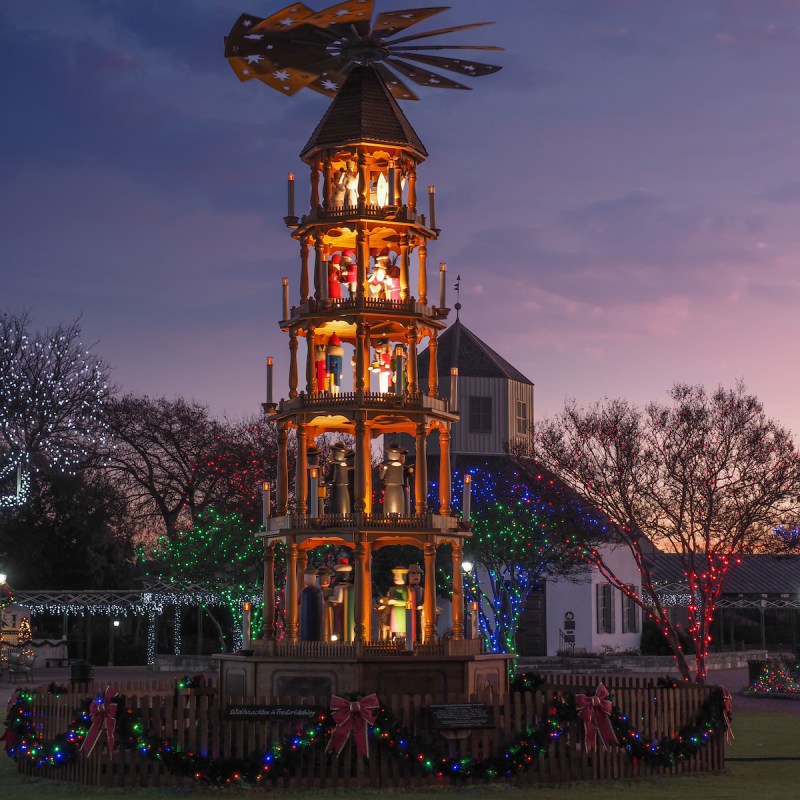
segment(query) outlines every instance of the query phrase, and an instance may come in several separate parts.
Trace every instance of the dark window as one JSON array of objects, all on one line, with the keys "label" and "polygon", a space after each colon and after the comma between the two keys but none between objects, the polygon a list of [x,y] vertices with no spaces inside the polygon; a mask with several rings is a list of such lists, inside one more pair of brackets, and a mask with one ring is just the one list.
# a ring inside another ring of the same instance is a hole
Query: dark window
[{"label": "dark window", "polygon": [[528,435],[528,423],[527,402],[517,400],[516,403],[516,432],[520,435]]},{"label": "dark window", "polygon": [[607,583],[597,585],[597,633],[613,634],[615,632],[614,619],[614,593],[611,585]]},{"label": "dark window", "polygon": [[[639,607],[635,600],[627,594],[623,594],[622,605],[622,633],[639,633]],[[637,587],[631,584],[626,586],[634,595],[638,594]]]},{"label": "dark window", "polygon": [[492,397],[471,396],[469,399],[469,429],[471,433],[491,433],[492,429]]}]

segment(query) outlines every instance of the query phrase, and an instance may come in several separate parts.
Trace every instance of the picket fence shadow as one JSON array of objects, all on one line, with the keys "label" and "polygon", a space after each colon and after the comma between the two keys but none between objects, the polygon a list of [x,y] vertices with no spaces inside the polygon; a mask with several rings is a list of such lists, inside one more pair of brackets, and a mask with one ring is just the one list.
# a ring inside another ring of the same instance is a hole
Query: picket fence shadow
[{"label": "picket fence shadow", "polygon": [[[426,748],[444,750],[454,757],[480,759],[503,753],[530,726],[549,716],[554,694],[569,692],[593,694],[601,680],[612,691],[614,702],[648,741],[675,736],[684,725],[693,724],[712,688],[691,686],[662,689],[646,678],[616,678],[612,676],[546,675],[546,683],[535,691],[513,692],[501,700],[490,700],[493,728],[457,732],[444,739],[428,710],[435,698],[425,694],[380,697],[381,702],[393,712],[398,723]],[[178,691],[162,681],[142,681],[114,686],[125,698],[126,705],[140,716],[149,735],[172,739],[179,749],[222,759],[266,752],[275,743],[283,742],[304,727],[296,721],[230,721],[224,715],[229,705],[275,705],[328,707],[330,697],[220,697],[213,686]],[[520,785],[593,780],[608,780],[714,771],[724,768],[724,736],[717,732],[698,753],[670,767],[652,766],[630,757],[619,747],[586,752],[582,723],[570,723],[563,734],[527,766],[509,777],[499,777],[505,783]],[[265,787],[320,788],[399,788],[449,783],[452,777],[425,774],[420,765],[408,761],[371,739],[368,760],[361,758],[350,740],[339,757],[326,754],[323,744],[302,750],[288,775],[265,781]],[[41,767],[20,759],[19,773],[91,785],[112,787],[189,786],[194,779],[172,775],[163,763],[120,748],[111,757],[103,740],[89,757],[82,755],[73,763],[56,767]],[[105,685],[83,685],[65,694],[37,693],[32,712],[37,729],[46,740],[65,731],[84,699],[105,690]],[[453,702],[481,702],[486,699],[465,696]]]}]

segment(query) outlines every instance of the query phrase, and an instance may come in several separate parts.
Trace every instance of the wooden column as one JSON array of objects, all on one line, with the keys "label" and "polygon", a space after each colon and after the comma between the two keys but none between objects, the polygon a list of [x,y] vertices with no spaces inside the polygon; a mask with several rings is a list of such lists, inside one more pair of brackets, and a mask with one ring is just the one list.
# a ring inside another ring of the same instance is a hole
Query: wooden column
[{"label": "wooden column", "polygon": [[299,516],[305,516],[308,511],[308,484],[307,461],[307,440],[306,423],[300,420],[297,425],[297,442],[296,465],[295,487],[296,501]]},{"label": "wooden column", "polygon": [[288,512],[288,428],[287,423],[282,423],[279,428],[278,435],[278,444],[277,483],[276,511],[278,516],[285,516]]},{"label": "wooden column", "polygon": [[427,473],[426,450],[426,432],[424,423],[418,423],[416,429],[416,459],[414,471],[415,481],[415,513],[418,515],[426,513],[427,509]]},{"label": "wooden column", "polygon": [[355,464],[354,485],[355,489],[354,508],[355,512],[362,513],[367,510],[367,493],[368,481],[367,474],[371,467],[369,440],[369,431],[365,423],[365,411],[356,411],[354,435],[355,441]]},{"label": "wooden column", "polygon": [[316,161],[312,163],[310,171],[310,185],[311,189],[310,194],[310,209],[313,211],[317,209],[320,205],[319,180],[320,182],[320,162]]},{"label": "wooden column", "polygon": [[424,557],[425,582],[423,599],[423,642],[430,642],[435,640],[436,632],[436,581],[435,577],[436,551],[435,544],[425,544],[423,549]]},{"label": "wooden column", "polygon": [[416,165],[410,163],[407,175],[408,195],[407,204],[410,211],[416,214]]},{"label": "wooden column", "polygon": [[369,195],[370,185],[368,168],[366,154],[361,151],[358,158],[359,184],[359,209],[365,209],[369,203]]},{"label": "wooden column", "polygon": [[287,547],[286,588],[285,594],[287,637],[293,644],[298,642],[299,636],[298,601],[297,562],[298,551],[296,543],[290,543]]},{"label": "wooden column", "polygon": [[452,640],[460,640],[464,638],[464,607],[463,574],[462,562],[463,558],[463,550],[460,542],[453,542],[452,547],[452,571],[453,577],[452,600]]},{"label": "wooden column", "polygon": [[273,640],[275,637],[274,625],[275,615],[275,595],[274,572],[274,544],[265,539],[264,542],[264,572],[263,595],[263,623],[262,638],[268,640]]},{"label": "wooden column", "polygon": [[309,325],[306,335],[307,349],[306,374],[306,391],[309,393],[315,393],[318,391],[317,382],[317,375],[314,361],[315,335],[313,325]]},{"label": "wooden column", "polygon": [[410,260],[409,239],[408,234],[400,234],[399,249],[400,277],[400,295],[402,300],[408,299],[409,294],[408,290],[409,284]]},{"label": "wooden column", "polygon": [[362,321],[358,320],[356,323],[356,333],[355,356],[356,361],[355,372],[355,379],[354,388],[356,392],[362,391],[366,390],[364,381],[365,367],[364,368],[365,352],[364,342],[365,336],[365,327]]},{"label": "wooden column", "polygon": [[324,209],[330,208],[331,202],[332,163],[329,154],[326,154],[323,163],[323,176],[322,205]]},{"label": "wooden column", "polygon": [[357,287],[356,298],[363,298],[366,293],[366,279],[369,259],[368,240],[367,233],[363,225],[359,224],[358,230],[356,236],[357,277]]},{"label": "wooden column", "polygon": [[417,354],[417,343],[418,335],[416,327],[412,326],[407,329],[406,338],[408,348],[407,367],[407,386],[409,394],[417,394],[419,390],[418,381]]},{"label": "wooden column", "polygon": [[439,484],[440,514],[443,516],[449,516],[451,512],[451,498],[452,492],[451,483],[452,479],[451,472],[451,434],[449,429],[440,430],[439,437],[440,448],[439,471]]},{"label": "wooden column", "polygon": [[370,624],[369,625],[370,616],[365,614],[366,601],[363,597],[371,595],[371,587],[367,583],[369,572],[367,547],[365,541],[361,540],[356,543],[355,550],[356,563],[355,568],[355,602],[354,615],[355,619],[354,630],[354,642],[365,642]]},{"label": "wooden column", "polygon": [[314,244],[315,254],[314,281],[314,298],[318,301],[322,299],[323,294],[322,285],[322,280],[327,280],[327,276],[322,275],[324,241],[322,235],[316,235]]},{"label": "wooden column", "polygon": [[427,278],[427,247],[423,244],[418,249],[419,266],[418,283],[418,299],[421,304],[426,305],[428,301],[427,296],[427,289],[428,285]]},{"label": "wooden column", "polygon": [[290,337],[289,345],[290,349],[289,382],[289,398],[295,398],[299,395],[297,389],[298,383],[298,366],[297,361],[298,339],[298,334],[296,329],[292,328],[289,333]]},{"label": "wooden column", "polygon": [[362,370],[361,381],[364,387],[364,391],[369,392],[371,387],[370,384],[370,348],[371,344],[370,331],[370,323],[363,323],[364,334],[363,347]]},{"label": "wooden column", "polygon": [[310,237],[304,236],[301,242],[301,262],[299,286],[300,298],[300,305],[307,303],[309,292],[309,244],[311,240]]},{"label": "wooden column", "polygon": [[370,541],[363,542],[364,554],[362,569],[362,573],[364,577],[363,584],[363,589],[361,601],[363,605],[364,635],[364,640],[367,644],[372,641],[372,593],[371,570],[372,546]]},{"label": "wooden column", "polygon": [[429,383],[428,396],[435,398],[439,397],[438,388],[438,338],[437,333],[434,329],[429,340],[429,359],[428,382]]}]

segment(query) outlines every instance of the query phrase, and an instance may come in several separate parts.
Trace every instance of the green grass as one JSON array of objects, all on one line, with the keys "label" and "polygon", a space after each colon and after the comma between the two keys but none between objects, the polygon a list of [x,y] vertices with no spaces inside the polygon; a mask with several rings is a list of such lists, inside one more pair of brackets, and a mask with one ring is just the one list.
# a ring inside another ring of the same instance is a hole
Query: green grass
[{"label": "green grass", "polygon": [[[765,710],[737,712],[734,721],[735,741],[728,748],[729,758],[794,758],[798,760],[730,762],[724,773],[595,784],[565,784],[553,787],[516,789],[504,786],[471,786],[460,789],[331,791],[280,791],[271,793],[299,800],[321,800],[354,796],[360,800],[385,800],[388,793],[402,800],[412,800],[445,794],[452,800],[511,800],[509,794],[536,800],[582,800],[600,794],[606,800],[630,800],[633,791],[639,800],[710,800],[751,800],[754,796],[768,800],[797,800],[800,784],[800,715]],[[17,776],[13,762],[0,752],[0,797],[4,800],[86,800],[129,797],[133,800],[144,800],[188,795],[186,791],[163,789],[98,789]],[[199,788],[189,794],[192,799],[262,794],[266,790],[245,788],[222,790]]]}]

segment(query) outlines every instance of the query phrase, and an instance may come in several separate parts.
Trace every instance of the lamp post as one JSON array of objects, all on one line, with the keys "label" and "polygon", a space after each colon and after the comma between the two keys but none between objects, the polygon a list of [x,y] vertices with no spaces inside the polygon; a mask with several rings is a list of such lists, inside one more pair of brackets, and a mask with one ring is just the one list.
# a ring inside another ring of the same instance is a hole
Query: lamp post
[{"label": "lamp post", "polygon": [[469,632],[469,638],[474,639],[479,638],[479,597],[476,585],[476,578],[474,570],[474,564],[470,561],[466,560],[462,562],[462,569],[466,577],[465,585],[467,586],[467,601],[469,604],[469,615],[470,619]]},{"label": "lamp post", "polygon": [[109,651],[108,666],[114,666],[115,635],[120,625],[120,619],[112,619],[110,628],[109,641]]}]

